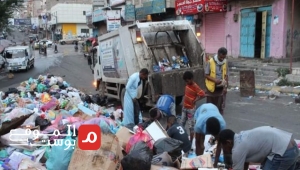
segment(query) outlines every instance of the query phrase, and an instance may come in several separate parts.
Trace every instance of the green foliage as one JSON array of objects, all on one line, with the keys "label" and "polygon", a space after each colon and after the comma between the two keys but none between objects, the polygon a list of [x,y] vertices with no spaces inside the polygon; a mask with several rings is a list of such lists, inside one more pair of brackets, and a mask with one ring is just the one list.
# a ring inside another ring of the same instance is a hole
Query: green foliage
[{"label": "green foliage", "polygon": [[292,82],[288,81],[285,77],[284,79],[282,79],[276,84],[279,86],[300,86],[300,82]]},{"label": "green foliage", "polygon": [[13,12],[16,11],[22,7],[23,0],[1,0],[0,3],[0,30],[4,30],[8,28],[9,23],[8,20],[9,18],[13,18]]},{"label": "green foliage", "polygon": [[290,70],[287,68],[279,68],[275,71],[278,73],[278,77],[284,77],[288,74],[290,74]]}]

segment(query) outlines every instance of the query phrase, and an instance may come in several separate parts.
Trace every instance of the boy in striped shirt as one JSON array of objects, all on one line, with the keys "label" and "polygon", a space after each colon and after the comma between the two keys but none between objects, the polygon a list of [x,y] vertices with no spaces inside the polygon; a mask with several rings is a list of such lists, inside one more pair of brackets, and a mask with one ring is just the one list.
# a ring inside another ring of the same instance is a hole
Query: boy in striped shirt
[{"label": "boy in striped shirt", "polygon": [[187,121],[188,125],[188,129],[190,130],[190,141],[192,142],[194,135],[194,126],[195,122],[194,117],[195,109],[195,105],[197,101],[202,99],[206,97],[206,95],[204,91],[193,81],[193,73],[189,71],[186,71],[183,76],[183,79],[186,83],[185,90],[185,94],[183,102],[183,106],[182,110],[181,121],[182,126],[185,127]]}]

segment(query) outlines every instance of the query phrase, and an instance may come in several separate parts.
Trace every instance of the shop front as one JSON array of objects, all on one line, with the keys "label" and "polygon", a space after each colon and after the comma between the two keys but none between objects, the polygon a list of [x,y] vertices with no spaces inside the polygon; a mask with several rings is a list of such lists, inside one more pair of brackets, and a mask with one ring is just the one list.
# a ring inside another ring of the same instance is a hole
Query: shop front
[{"label": "shop front", "polygon": [[227,0],[202,0],[198,1],[184,0],[175,0],[175,11],[177,16],[182,16],[181,19],[184,18],[189,20],[195,27],[195,32],[199,39],[202,43],[207,54],[213,54],[217,52],[218,48],[225,46],[225,17],[227,9]]},{"label": "shop front", "polygon": [[96,35],[100,36],[106,33],[107,33],[106,19],[107,19],[106,15],[107,15],[106,13],[107,11],[100,8],[99,8],[95,10],[94,10],[92,14],[92,22],[95,27],[93,31],[93,34]]}]

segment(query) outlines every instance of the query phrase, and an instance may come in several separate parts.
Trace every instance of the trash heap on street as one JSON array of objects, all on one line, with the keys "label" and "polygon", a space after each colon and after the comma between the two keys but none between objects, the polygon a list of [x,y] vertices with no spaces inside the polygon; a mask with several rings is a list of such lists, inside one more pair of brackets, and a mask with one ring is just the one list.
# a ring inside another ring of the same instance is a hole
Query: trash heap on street
[{"label": "trash heap on street", "polygon": [[[140,126],[129,129],[121,125],[122,113],[121,108],[113,107],[107,107],[107,98],[97,95],[90,96],[72,87],[60,77],[49,75],[45,76],[40,76],[36,79],[31,78],[26,81],[21,83],[19,87],[11,88],[6,92],[0,92],[0,112],[1,118],[0,139],[1,143],[0,158],[1,169],[10,170],[32,169],[41,170],[71,170],[75,169],[86,170],[131,170],[135,169],[152,170],[168,170],[185,169],[212,168],[216,145],[208,135],[206,138],[206,154],[197,157],[193,152],[184,157],[182,151],[183,143],[175,139],[169,138],[166,132],[158,122],[144,123],[144,126]],[[97,150],[81,150],[78,145],[77,141],[78,129],[82,124],[92,124],[101,126],[101,147]],[[222,155],[219,162],[224,162]]]}]

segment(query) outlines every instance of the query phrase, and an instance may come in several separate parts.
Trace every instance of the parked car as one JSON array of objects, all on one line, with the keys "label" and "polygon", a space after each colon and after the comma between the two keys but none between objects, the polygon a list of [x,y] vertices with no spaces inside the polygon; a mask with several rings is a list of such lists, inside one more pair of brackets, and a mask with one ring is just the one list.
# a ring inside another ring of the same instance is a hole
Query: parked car
[{"label": "parked car", "polygon": [[53,43],[52,41],[48,40],[42,40],[38,42],[42,44],[46,43],[47,47],[51,47]]},{"label": "parked car", "polygon": [[76,44],[74,43],[79,41],[78,40],[77,38],[73,38],[71,39],[65,39],[59,40],[59,42],[61,45],[70,44]]},{"label": "parked car", "polygon": [[48,40],[39,40],[41,41],[36,41],[34,44],[34,49],[39,49],[39,46],[40,44],[43,45],[45,41],[47,46],[47,47],[51,47],[53,43],[52,41]]}]

